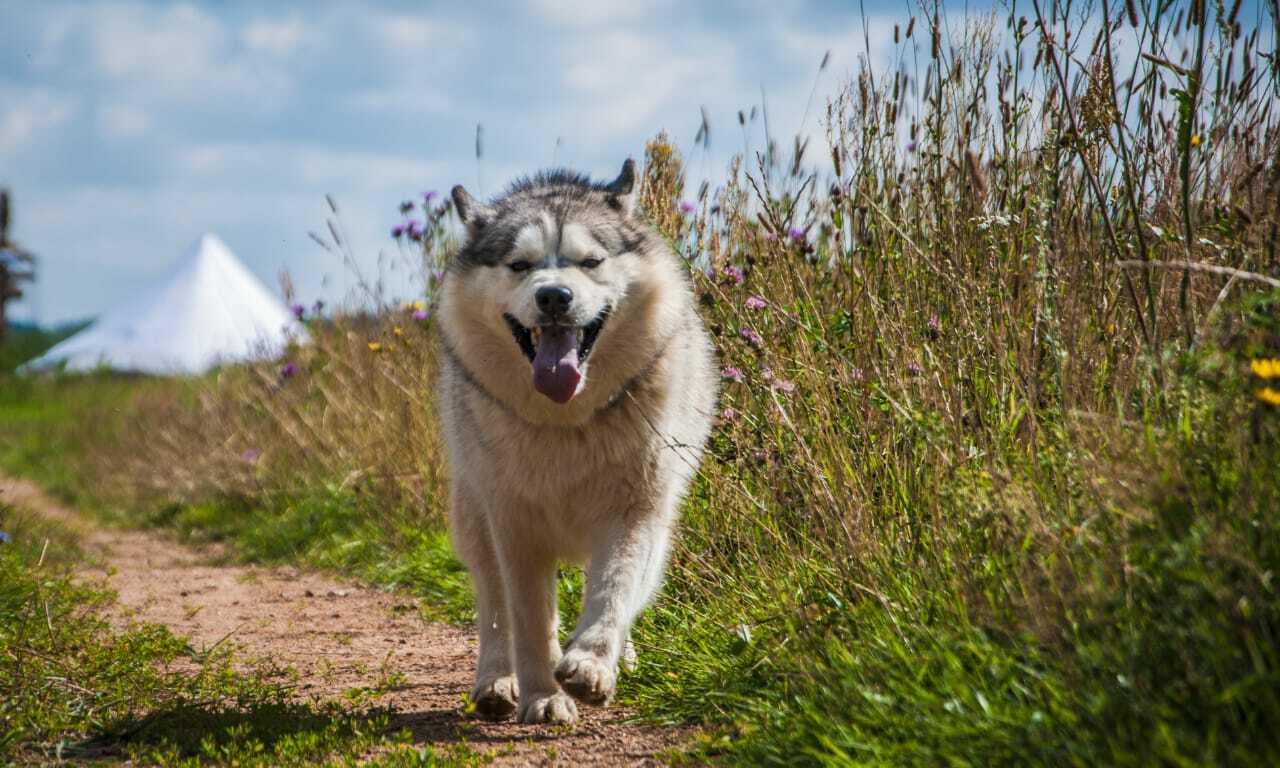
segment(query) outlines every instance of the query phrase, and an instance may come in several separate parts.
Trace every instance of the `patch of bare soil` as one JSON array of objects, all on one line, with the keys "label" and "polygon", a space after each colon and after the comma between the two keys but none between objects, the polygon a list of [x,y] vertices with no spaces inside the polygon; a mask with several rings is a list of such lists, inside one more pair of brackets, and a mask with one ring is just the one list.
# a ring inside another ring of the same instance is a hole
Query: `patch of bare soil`
[{"label": "patch of bare soil", "polygon": [[485,722],[463,716],[461,709],[475,664],[477,641],[472,631],[422,620],[411,598],[294,569],[217,564],[218,548],[193,548],[159,534],[103,528],[45,496],[34,484],[0,476],[0,501],[67,523],[84,533],[84,547],[99,561],[85,567],[85,576],[101,577],[117,592],[120,615],[166,625],[175,633],[189,637],[197,648],[229,640],[249,654],[297,669],[301,692],[325,699],[352,688],[377,686],[390,672],[403,675],[404,684],[377,701],[397,711],[391,727],[409,729],[417,743],[443,748],[463,740],[479,752],[493,752],[496,765],[658,765],[657,753],[678,745],[689,734],[683,730],[624,725],[625,710],[578,707],[583,719],[572,729]]}]

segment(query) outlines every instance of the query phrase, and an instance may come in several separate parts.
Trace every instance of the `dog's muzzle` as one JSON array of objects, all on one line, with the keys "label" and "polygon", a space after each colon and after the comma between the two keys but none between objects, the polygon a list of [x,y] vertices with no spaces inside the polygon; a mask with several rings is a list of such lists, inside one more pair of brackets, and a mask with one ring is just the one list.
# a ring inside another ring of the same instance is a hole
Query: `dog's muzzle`
[{"label": "dog's muzzle", "polygon": [[568,403],[584,386],[583,372],[588,358],[611,311],[606,306],[594,320],[583,326],[564,325],[559,323],[537,325],[531,328],[525,326],[510,314],[503,314],[518,346],[533,366],[533,384],[536,390],[559,404]]}]

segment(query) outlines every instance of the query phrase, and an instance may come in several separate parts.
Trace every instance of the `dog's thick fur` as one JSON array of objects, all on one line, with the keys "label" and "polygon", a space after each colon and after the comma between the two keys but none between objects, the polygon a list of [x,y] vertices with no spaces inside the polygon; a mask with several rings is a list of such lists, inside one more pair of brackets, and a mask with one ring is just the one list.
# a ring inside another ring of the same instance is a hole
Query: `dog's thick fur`
[{"label": "dog's thick fur", "polygon": [[[480,647],[472,699],[481,715],[503,719],[516,710],[522,723],[574,722],[577,702],[607,704],[614,692],[619,661],[631,651],[628,637],[634,619],[659,588],[679,503],[696,468],[713,420],[717,379],[711,341],[698,316],[685,268],[663,239],[635,215],[635,165],[628,159],[618,179],[607,186],[564,171],[548,173],[518,183],[492,204],[480,204],[460,186],[453,190],[454,205],[468,229],[465,244],[446,270],[438,311],[442,347],[439,403],[452,469],[451,527],[456,550],[470,570],[476,591]],[[559,560],[588,565],[582,615],[563,654],[558,641],[555,582]],[[579,365],[547,365],[560,348],[534,356],[533,342],[551,345],[570,326],[588,355]],[[572,304],[550,320],[541,301],[548,287],[572,291]]]}]

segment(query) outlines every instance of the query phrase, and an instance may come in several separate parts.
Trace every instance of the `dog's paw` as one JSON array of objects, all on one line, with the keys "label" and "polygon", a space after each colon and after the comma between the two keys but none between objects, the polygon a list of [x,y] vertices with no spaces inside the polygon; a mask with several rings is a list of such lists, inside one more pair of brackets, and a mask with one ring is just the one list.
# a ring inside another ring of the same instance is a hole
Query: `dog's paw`
[{"label": "dog's paw", "polygon": [[571,648],[562,658],[555,670],[555,676],[566,692],[584,703],[598,706],[607,704],[613,696],[616,684],[616,673],[613,667],[607,664],[597,656],[586,651]]},{"label": "dog's paw", "polygon": [[620,662],[621,666],[626,672],[631,673],[635,671],[637,664],[637,653],[634,644],[629,638],[625,643]]},{"label": "dog's paw", "polygon": [[519,721],[526,724],[571,724],[577,722],[578,716],[575,702],[563,692],[558,691],[548,694],[533,694],[520,702]]},{"label": "dog's paw", "polygon": [[478,682],[471,692],[471,700],[474,704],[476,715],[489,720],[505,720],[515,711],[519,696],[517,680],[515,675],[507,675]]}]

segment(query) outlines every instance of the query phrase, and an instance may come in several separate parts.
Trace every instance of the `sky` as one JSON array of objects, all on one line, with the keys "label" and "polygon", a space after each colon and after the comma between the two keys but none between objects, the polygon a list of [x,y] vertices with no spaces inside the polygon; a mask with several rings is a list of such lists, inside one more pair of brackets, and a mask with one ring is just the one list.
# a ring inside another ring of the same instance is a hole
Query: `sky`
[{"label": "sky", "polygon": [[[376,273],[379,257],[397,250],[387,233],[399,221],[398,202],[463,182],[476,195],[492,195],[517,175],[560,164],[611,180],[627,156],[642,157],[645,140],[665,129],[685,152],[695,175],[715,177],[744,142],[736,114],[766,100],[774,135],[794,136],[816,83],[817,94],[803,130],[818,134],[823,104],[855,69],[865,45],[858,3],[791,0],[747,0],[698,4],[653,0],[514,0],[508,3],[466,2],[366,3],[77,3],[0,0],[0,183],[14,194],[14,238],[39,256],[38,281],[12,315],[49,324],[93,316],[143,291],[205,231],[216,232],[269,287],[278,288],[280,271],[288,271],[301,301],[339,301],[350,293],[351,272],[307,236],[325,228],[331,194],[363,271]],[[874,58],[891,43],[892,22],[909,17],[907,4],[867,3]],[[713,129],[709,152],[693,145],[704,107]],[[476,124],[484,125],[484,157],[475,160]],[[747,138],[762,146],[760,120]],[[818,66],[828,49],[832,60],[819,79]]]}]

